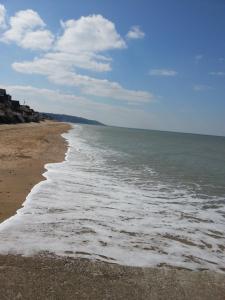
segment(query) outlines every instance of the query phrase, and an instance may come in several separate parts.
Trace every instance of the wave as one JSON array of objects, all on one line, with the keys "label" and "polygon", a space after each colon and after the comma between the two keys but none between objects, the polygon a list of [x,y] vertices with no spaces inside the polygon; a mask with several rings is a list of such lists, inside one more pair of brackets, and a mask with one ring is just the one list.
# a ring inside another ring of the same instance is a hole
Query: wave
[{"label": "wave", "polygon": [[[108,160],[118,158],[122,153],[118,151],[102,148],[97,144],[90,144],[85,137],[85,127],[76,125],[69,133],[62,135],[68,140],[69,148],[64,162],[46,165],[47,172],[43,173],[46,180],[33,187],[22,208],[12,217],[0,225],[0,253],[11,253],[27,255],[32,255],[44,251],[49,251],[61,256],[84,257],[133,266],[152,266],[171,265],[195,270],[204,269],[223,271],[225,237],[224,232],[225,207],[217,203],[224,202],[223,198],[209,198],[207,203],[204,197],[199,198],[192,192],[183,186],[176,186],[160,181],[157,172],[147,166],[141,171],[136,168],[133,172],[128,166],[119,164],[113,167],[108,165]],[[140,177],[140,173],[149,174],[147,183]]]}]

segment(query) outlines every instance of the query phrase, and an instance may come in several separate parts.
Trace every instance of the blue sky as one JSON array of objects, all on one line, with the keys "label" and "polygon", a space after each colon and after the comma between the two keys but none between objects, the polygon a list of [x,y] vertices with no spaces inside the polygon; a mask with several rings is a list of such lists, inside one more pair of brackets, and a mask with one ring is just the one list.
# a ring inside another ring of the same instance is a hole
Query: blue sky
[{"label": "blue sky", "polygon": [[131,127],[225,135],[225,1],[197,0],[170,0],[123,0],[118,2],[110,0],[51,1],[11,0],[0,2],[0,86],[5,88],[16,98],[20,99],[40,111],[72,114],[98,120],[108,124]]}]

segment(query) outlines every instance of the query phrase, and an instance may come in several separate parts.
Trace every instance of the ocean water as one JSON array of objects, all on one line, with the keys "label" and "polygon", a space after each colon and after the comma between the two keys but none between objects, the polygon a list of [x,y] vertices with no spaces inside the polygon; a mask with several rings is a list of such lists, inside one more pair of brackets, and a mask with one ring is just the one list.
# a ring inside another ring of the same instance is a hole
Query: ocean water
[{"label": "ocean water", "polygon": [[108,127],[73,125],[73,129],[63,136],[68,140],[69,148],[64,162],[46,165],[47,171],[44,175],[47,179],[34,187],[24,203],[24,207],[17,212],[17,214],[0,225],[0,253],[12,253],[31,255],[47,251],[63,256],[82,257],[135,266],[158,266],[167,265],[197,270],[207,269],[225,272],[225,138],[221,137]]}]

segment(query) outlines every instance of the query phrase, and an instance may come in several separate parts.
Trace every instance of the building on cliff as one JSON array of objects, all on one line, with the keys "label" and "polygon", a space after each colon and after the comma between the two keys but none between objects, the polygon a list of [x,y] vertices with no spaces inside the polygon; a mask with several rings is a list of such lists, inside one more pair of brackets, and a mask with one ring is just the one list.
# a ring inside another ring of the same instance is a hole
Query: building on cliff
[{"label": "building on cliff", "polygon": [[40,113],[36,112],[28,106],[26,105],[21,105],[19,101],[17,100],[12,100],[12,96],[7,94],[5,89],[0,89],[0,124],[10,124],[21,123],[34,122],[38,122],[44,119],[42,115]]}]

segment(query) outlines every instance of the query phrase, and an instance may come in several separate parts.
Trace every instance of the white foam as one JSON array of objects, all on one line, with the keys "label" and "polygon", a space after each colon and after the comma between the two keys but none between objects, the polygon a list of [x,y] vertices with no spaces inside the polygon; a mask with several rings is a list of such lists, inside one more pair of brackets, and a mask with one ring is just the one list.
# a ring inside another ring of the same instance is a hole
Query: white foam
[{"label": "white foam", "polygon": [[[104,163],[104,149],[99,149],[89,145],[82,137],[82,126],[77,126],[68,133],[63,136],[69,141],[69,149],[66,156],[66,160],[62,163],[45,165],[47,170],[44,174],[47,180],[36,185],[28,196],[23,207],[12,217],[0,225],[0,253],[15,253],[27,255],[32,255],[42,251],[48,251],[64,256],[97,258],[126,265],[141,266],[156,266],[160,264],[167,264],[194,269],[204,268],[218,271],[223,265],[225,258],[223,248],[225,244],[224,225],[225,208],[201,210],[202,199],[198,199],[185,189],[172,187],[155,181],[148,187],[135,184],[135,175],[131,182],[121,181],[116,176],[112,176]],[[156,172],[146,167],[146,171],[154,176]]]}]

